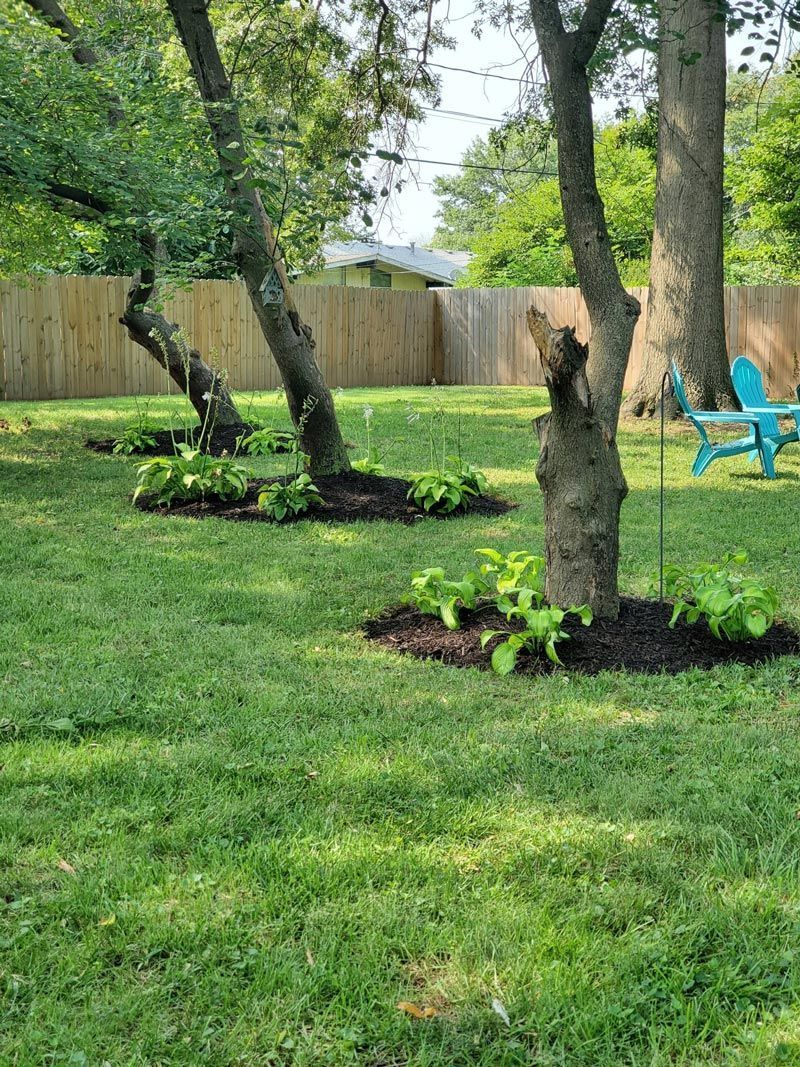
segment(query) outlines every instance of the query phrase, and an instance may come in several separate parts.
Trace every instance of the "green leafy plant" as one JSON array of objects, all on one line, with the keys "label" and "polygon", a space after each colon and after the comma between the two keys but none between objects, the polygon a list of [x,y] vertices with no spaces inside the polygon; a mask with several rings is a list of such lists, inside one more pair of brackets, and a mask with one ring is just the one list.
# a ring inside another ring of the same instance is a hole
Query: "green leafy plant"
[{"label": "green leafy plant", "polygon": [[233,459],[224,457],[214,457],[182,443],[177,445],[177,454],[170,457],[155,457],[137,466],[137,483],[133,496],[134,501],[144,492],[153,493],[155,503],[170,506],[174,499],[189,501],[210,497],[222,500],[234,500],[244,498],[251,473],[247,468]]},{"label": "green leafy plant", "polygon": [[496,673],[503,675],[512,672],[516,666],[519,650],[526,649],[534,653],[543,650],[552,663],[561,664],[555,647],[558,642],[569,639],[569,635],[560,627],[566,614],[576,614],[585,626],[591,625],[593,617],[591,609],[588,605],[566,609],[543,605],[543,594],[536,589],[523,588],[516,591],[516,603],[508,596],[500,596],[497,601],[497,608],[504,613],[508,621],[518,617],[524,619],[525,627],[520,631],[488,629],[481,634],[481,647],[485,648],[488,642],[496,636],[502,636],[506,639],[499,643],[492,652],[491,664]]},{"label": "green leafy plant", "polygon": [[412,481],[407,496],[426,511],[437,511],[447,514],[459,507],[468,508],[471,499],[479,494],[456,472],[447,470],[429,470],[420,475]]},{"label": "green leafy plant", "polygon": [[[704,617],[715,638],[736,641],[761,638],[773,625],[778,603],[776,591],[753,580],[734,573],[733,568],[748,563],[746,552],[726,553],[720,563],[704,563],[689,571],[675,565],[666,566],[664,573],[664,588],[667,596],[676,598],[669,626],[673,629],[681,615],[685,615],[687,622],[693,623]],[[655,575],[652,582],[656,585],[659,576]]]},{"label": "green leafy plant", "polygon": [[447,579],[444,569],[440,567],[429,567],[411,574],[411,589],[402,599],[403,603],[412,603],[423,613],[440,618],[449,630],[459,630],[461,623],[460,614],[461,608],[476,608],[478,597],[489,588],[480,575],[474,572],[467,573],[462,579],[455,581]]},{"label": "green leafy plant", "polygon": [[[448,417],[442,404],[437,402],[425,421],[425,430],[428,440],[431,467],[413,480],[408,496],[427,511],[450,512],[459,507],[467,508],[472,498],[483,494],[488,488],[488,482],[484,473],[472,465],[464,461],[461,452],[461,415],[457,412],[455,437],[456,453],[448,455]],[[409,404],[406,411],[406,419],[409,426],[419,421],[420,415]]]},{"label": "green leafy plant", "polygon": [[255,456],[268,455],[290,451],[297,446],[297,438],[295,433],[291,431],[282,431],[264,427],[256,430],[248,436],[243,435],[238,439],[240,447],[246,454]]},{"label": "green leafy plant", "polygon": [[355,470],[365,474],[379,475],[383,475],[386,469],[384,464],[380,462],[374,451],[368,455],[352,462],[351,466]]},{"label": "green leafy plant", "polygon": [[484,548],[476,550],[476,554],[485,558],[489,561],[480,565],[480,571],[484,579],[493,581],[499,594],[507,594],[517,589],[525,587],[532,589],[544,596],[545,562],[544,558],[524,551],[515,551],[505,555],[494,549]]},{"label": "green leafy plant", "polygon": [[112,451],[116,454],[127,455],[144,452],[149,448],[155,447],[157,442],[153,434],[155,430],[151,427],[141,427],[137,425],[127,425],[121,435],[113,441]]},{"label": "green leafy plant", "polygon": [[136,417],[135,421],[125,426],[121,435],[113,441],[112,451],[116,454],[129,455],[155,447],[157,442],[154,436],[155,428],[149,418],[149,401],[141,405],[136,399]]},{"label": "green leafy plant", "polygon": [[301,473],[289,482],[274,482],[258,494],[258,507],[270,517],[280,522],[288,516],[292,517],[306,511],[312,503],[323,503],[317,487],[307,473]]},{"label": "green leafy plant", "polygon": [[488,481],[483,471],[466,462],[459,455],[447,456],[445,471],[458,475],[464,485],[471,489],[478,496],[485,494],[488,489]]}]

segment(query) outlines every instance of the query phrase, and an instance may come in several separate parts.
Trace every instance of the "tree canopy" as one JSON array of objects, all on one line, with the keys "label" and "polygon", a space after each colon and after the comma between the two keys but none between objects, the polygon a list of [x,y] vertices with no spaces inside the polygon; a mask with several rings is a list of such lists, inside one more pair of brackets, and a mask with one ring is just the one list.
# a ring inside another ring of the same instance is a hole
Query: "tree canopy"
[{"label": "tree canopy", "polygon": [[[203,112],[173,28],[160,0],[133,0],[122,7],[113,0],[76,0],[65,7],[80,29],[82,44],[96,55],[95,64],[75,64],[69,42],[63,40],[21,0],[0,0],[0,137],[0,165],[5,175],[0,213],[6,234],[0,254],[0,274],[39,270],[129,274],[139,263],[137,232],[145,225],[164,246],[170,271],[177,276],[225,276],[233,270],[230,249],[235,218],[226,200]],[[367,213],[377,191],[364,174],[364,162],[377,144],[401,140],[406,120],[418,114],[417,101],[436,96],[432,79],[415,76],[403,33],[415,29],[413,5],[385,24],[377,41],[372,0],[311,6],[283,4],[253,6],[234,0],[214,8],[217,32],[247,130],[255,180],[271,216],[279,220],[280,239],[289,263],[303,265],[315,260],[324,231]],[[91,195],[78,198],[58,195],[72,191]]]},{"label": "tree canopy", "polygon": [[[460,284],[477,286],[576,285],[577,279],[566,239],[557,181],[553,174],[557,159],[554,144],[543,136],[543,124],[517,125],[501,140],[497,131],[474,141],[463,155],[463,163],[487,169],[466,168],[456,175],[437,178],[434,186],[440,202],[439,221],[432,244],[471,251],[476,255]],[[749,72],[729,74],[726,133],[725,272],[729,284],[780,284],[800,281],[800,210],[796,194],[800,183],[800,66],[795,59],[767,79]],[[628,286],[647,285],[655,189],[655,114],[649,111],[606,124],[597,132],[596,161],[599,190],[604,199],[609,230],[623,280]]]}]

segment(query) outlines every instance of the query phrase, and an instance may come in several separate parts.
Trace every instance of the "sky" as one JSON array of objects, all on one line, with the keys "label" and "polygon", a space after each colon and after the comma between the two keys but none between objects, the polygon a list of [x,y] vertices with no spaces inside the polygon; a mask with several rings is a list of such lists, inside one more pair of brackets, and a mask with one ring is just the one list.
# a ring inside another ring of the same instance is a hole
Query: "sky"
[{"label": "sky", "polygon": [[[519,83],[445,70],[432,66],[433,73],[441,75],[441,105],[436,113],[428,112],[425,123],[418,127],[414,139],[417,150],[406,154],[440,161],[458,163],[464,151],[477,135],[484,135],[510,110],[514,110],[519,92]],[[479,40],[472,33],[474,3],[470,0],[450,0],[450,18],[448,32],[458,40],[454,50],[438,50],[432,57],[432,62],[516,78],[522,77],[526,65],[518,47],[507,34],[487,27]],[[435,216],[438,202],[430,185],[435,175],[457,174],[457,168],[428,162],[412,164],[419,184],[410,179],[400,194],[394,195],[378,227],[378,237],[387,243],[406,244],[411,240],[423,245],[430,240],[437,223]],[[486,117],[495,121],[483,122],[443,113],[453,111]]]},{"label": "sky", "polygon": [[[414,139],[416,150],[405,154],[438,161],[410,164],[417,181],[410,179],[399,194],[393,193],[377,227],[377,238],[389,244],[406,244],[413,241],[423,246],[430,240],[437,224],[438,201],[433,192],[432,183],[435,175],[454,175],[458,169],[441,163],[459,163],[463,153],[476,136],[487,134],[492,125],[498,125],[506,112],[515,112],[519,91],[519,82],[440,69],[435,63],[519,79],[525,73],[526,65],[519,46],[531,48],[533,38],[515,43],[508,32],[485,27],[479,40],[472,32],[474,0],[450,0],[448,32],[457,40],[453,50],[438,50],[432,57],[432,70],[441,76],[441,105],[435,113],[427,113],[426,121],[416,128]],[[741,49],[749,43],[744,30],[728,40],[728,64],[738,65]],[[595,117],[600,119],[608,108],[595,102]],[[485,122],[462,117],[466,113],[494,120]],[[456,116],[445,112],[461,112]]]}]

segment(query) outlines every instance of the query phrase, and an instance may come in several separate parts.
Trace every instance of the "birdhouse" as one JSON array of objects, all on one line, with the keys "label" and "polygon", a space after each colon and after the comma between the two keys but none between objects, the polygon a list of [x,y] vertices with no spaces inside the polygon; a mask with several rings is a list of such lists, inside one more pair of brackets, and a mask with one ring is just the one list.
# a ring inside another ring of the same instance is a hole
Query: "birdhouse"
[{"label": "birdhouse", "polygon": [[279,276],[277,271],[273,265],[261,284],[262,300],[264,305],[274,305],[284,303],[284,290]]}]

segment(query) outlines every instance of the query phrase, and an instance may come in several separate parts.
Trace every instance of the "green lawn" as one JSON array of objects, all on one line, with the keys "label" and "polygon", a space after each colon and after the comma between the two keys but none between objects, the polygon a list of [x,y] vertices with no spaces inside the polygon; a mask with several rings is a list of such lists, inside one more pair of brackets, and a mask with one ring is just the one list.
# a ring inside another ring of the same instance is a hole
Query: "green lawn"
[{"label": "green lawn", "polygon": [[[118,432],[134,410],[129,400],[0,405],[13,429],[0,432],[0,1063],[18,1065],[291,1064],[436,1065],[800,1064],[800,661],[787,659],[756,670],[732,667],[677,676],[516,679],[402,659],[363,642],[361,620],[398,600],[414,567],[438,563],[463,572],[477,546],[542,549],[542,524],[529,419],[546,408],[542,389],[446,389],[445,404],[462,409],[466,456],[486,469],[496,490],[522,504],[507,516],[402,525],[255,525],[148,516],[130,506],[134,461],[86,452],[81,439]],[[783,617],[800,623],[800,449],[783,451],[776,483],[765,482],[741,459],[717,465],[697,483],[688,476],[696,438],[673,429],[668,442],[667,559],[689,562],[745,547],[754,574],[779,588]],[[620,445],[631,492],[623,511],[621,586],[642,595],[657,560],[658,427],[624,430]],[[410,474],[427,464],[422,433],[405,427],[405,403],[429,407],[431,390],[353,390],[336,400],[350,438],[362,427],[361,406],[373,405],[378,438],[402,437],[388,461],[391,473]],[[416,1020],[396,1007],[403,1000],[438,1010],[433,1019]],[[494,997],[506,1007],[510,1026],[491,1008]],[[278,470],[278,461],[259,460],[258,471]]]}]

